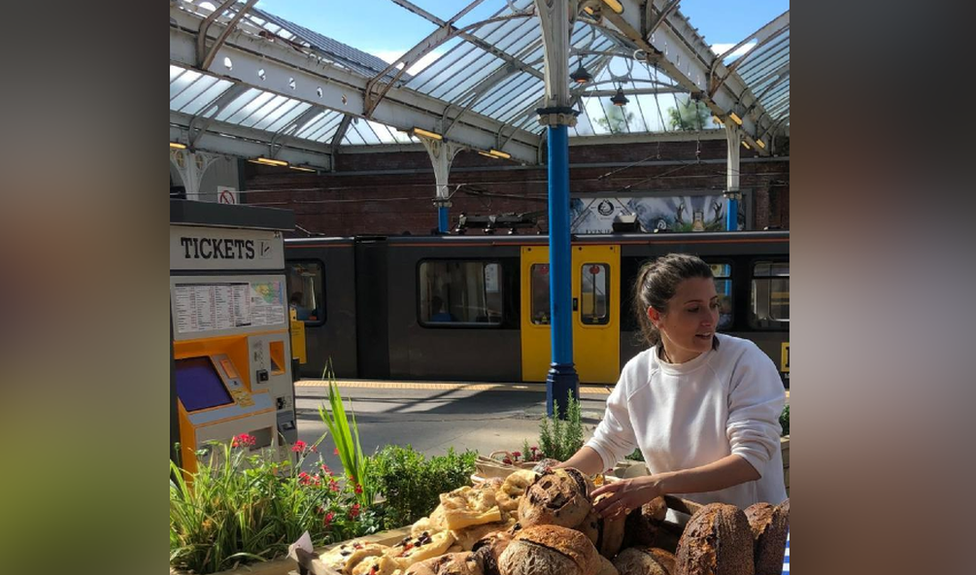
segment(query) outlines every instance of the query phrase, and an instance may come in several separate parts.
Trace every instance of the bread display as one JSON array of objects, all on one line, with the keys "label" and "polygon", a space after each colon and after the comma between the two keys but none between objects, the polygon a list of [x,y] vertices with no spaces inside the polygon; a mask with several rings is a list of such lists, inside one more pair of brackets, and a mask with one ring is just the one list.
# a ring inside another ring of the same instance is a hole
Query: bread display
[{"label": "bread display", "polygon": [[476,525],[460,530],[452,530],[451,532],[460,546],[466,551],[471,551],[477,542],[490,534],[501,531],[503,532],[515,525],[516,521],[514,517],[511,517],[505,521]]},{"label": "bread display", "polygon": [[631,547],[623,550],[617,555],[613,562],[620,575],[673,575],[675,563],[675,556],[671,553],[660,548],[640,547]]},{"label": "bread display", "polygon": [[678,543],[676,557],[674,575],[754,575],[753,548],[752,530],[744,512],[736,506],[722,503],[712,503],[702,507],[694,513],[684,529]]},{"label": "bread display", "polygon": [[412,564],[403,575],[485,575],[472,553],[468,552],[461,552],[442,555]]},{"label": "bread display", "polygon": [[509,544],[499,559],[498,566],[501,575],[596,575],[600,570],[600,556],[592,542],[584,535],[576,530],[556,525],[536,525],[522,529]]},{"label": "bread display", "polygon": [[518,521],[524,527],[539,525],[555,525],[572,528],[581,524],[592,508],[590,494],[594,488],[592,480],[574,468],[557,468],[540,475],[527,489],[518,507]]},{"label": "bread display", "polygon": [[484,484],[478,487],[465,486],[439,496],[447,529],[458,530],[475,525],[498,522],[502,520],[501,512],[495,499],[495,490],[490,486]]},{"label": "bread display", "polygon": [[[756,575],[782,574],[788,527],[788,513],[782,506],[775,506],[768,503],[757,503],[744,510],[752,530],[754,545],[754,562]],[[788,499],[785,507],[788,511]]]}]

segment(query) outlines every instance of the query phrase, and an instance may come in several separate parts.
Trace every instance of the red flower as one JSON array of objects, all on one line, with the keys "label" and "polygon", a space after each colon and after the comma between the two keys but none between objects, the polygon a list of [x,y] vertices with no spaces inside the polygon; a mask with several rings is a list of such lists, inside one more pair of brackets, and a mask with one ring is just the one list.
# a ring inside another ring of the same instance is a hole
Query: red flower
[{"label": "red flower", "polygon": [[331,524],[334,518],[334,512],[329,511],[325,516],[323,520],[323,525],[327,527]]},{"label": "red flower", "polygon": [[539,448],[537,446],[533,446],[530,448],[532,452],[534,452],[538,451]]},{"label": "red flower", "polygon": [[308,473],[304,472],[300,472],[298,475],[300,485],[307,485],[312,482],[312,478]]},{"label": "red flower", "polygon": [[363,489],[361,485],[357,483],[354,488],[354,492],[358,495],[363,493]]},{"label": "red flower", "polygon": [[360,504],[356,503],[352,507],[349,512],[350,519],[351,518],[356,518],[360,513]]},{"label": "red flower", "polygon": [[232,443],[232,447],[247,447],[255,445],[256,441],[256,438],[246,433],[243,433],[234,437]]},{"label": "red flower", "polygon": [[327,465],[323,464],[322,463],[321,468],[324,474],[332,476],[332,473],[330,469]]},{"label": "red flower", "polygon": [[339,455],[339,451],[337,447],[335,448],[334,449],[334,455],[338,456]]},{"label": "red flower", "polygon": [[517,451],[513,451],[512,454],[516,459],[522,455],[521,452]]},{"label": "red flower", "polygon": [[511,459],[507,457],[506,457],[502,460],[503,462],[503,463],[511,465],[513,463]]},{"label": "red flower", "polygon": [[303,441],[301,440],[297,440],[293,446],[292,449],[293,452],[302,452],[307,448],[307,444]]},{"label": "red flower", "polygon": [[330,490],[334,492],[338,492],[340,491],[340,487],[338,483],[335,479],[330,479],[329,488]]}]

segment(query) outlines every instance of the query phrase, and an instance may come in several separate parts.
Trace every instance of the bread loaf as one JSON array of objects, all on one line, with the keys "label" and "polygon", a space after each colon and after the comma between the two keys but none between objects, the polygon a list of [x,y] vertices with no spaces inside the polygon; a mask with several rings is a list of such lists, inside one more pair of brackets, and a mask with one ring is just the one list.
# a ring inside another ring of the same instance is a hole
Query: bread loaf
[{"label": "bread loaf", "polygon": [[742,510],[732,505],[720,503],[711,503],[696,511],[685,527],[678,543],[674,575],[754,575],[753,548],[752,532],[745,514]]},{"label": "bread loaf", "polygon": [[[609,559],[613,558],[621,548],[625,533],[626,516],[621,514],[613,517],[599,517],[592,508],[585,520],[576,528],[585,534],[594,544],[601,555]],[[611,495],[607,493],[596,497],[593,501],[594,505],[601,500]],[[593,538],[595,528],[596,539]]]},{"label": "bread loaf", "polygon": [[667,513],[667,507],[663,497],[657,497],[638,509],[633,510],[627,515],[624,530],[624,539],[622,543],[622,547],[636,546],[641,547],[649,547],[654,545],[658,532]]},{"label": "bread loaf", "polygon": [[745,509],[745,514],[751,527],[754,541],[754,553],[755,575],[778,575],[782,573],[788,525],[786,513],[783,508],[766,503],[757,503]]},{"label": "bread loaf", "polygon": [[596,575],[600,569],[600,555],[587,537],[578,531],[555,525],[537,525],[522,529],[508,545],[499,560],[499,570],[502,575]]},{"label": "bread loaf", "polygon": [[384,545],[359,541],[351,541],[332,548],[321,555],[320,560],[331,568],[345,575],[352,575],[354,569],[360,562],[369,557],[374,557],[386,554],[390,548]]},{"label": "bread loaf", "polygon": [[538,478],[539,474],[531,470],[522,469],[511,473],[502,483],[500,487],[496,491],[496,499],[501,510],[504,511],[517,511],[520,500],[529,486]]},{"label": "bread loaf", "polygon": [[484,575],[473,554],[469,552],[462,552],[443,555],[415,563],[406,570],[404,575]]},{"label": "bread loaf", "polygon": [[675,557],[669,552],[659,548],[641,547],[630,547],[621,551],[613,561],[620,575],[671,575],[674,569]]},{"label": "bread loaf", "polygon": [[601,555],[600,558],[600,569],[597,575],[620,575],[617,569],[611,561],[605,557]]},{"label": "bread loaf", "polygon": [[507,531],[497,531],[484,537],[475,543],[472,548],[475,557],[482,569],[485,575],[500,575],[498,567],[498,562],[502,554],[513,539],[513,535]]},{"label": "bread loaf", "polygon": [[415,537],[409,535],[390,548],[387,554],[397,562],[401,569],[406,569],[416,563],[442,555],[454,544],[454,537],[449,530],[431,535],[425,532]]},{"label": "bread loaf", "polygon": [[586,517],[592,507],[589,496],[594,488],[592,481],[579,471],[573,468],[557,468],[549,471],[539,476],[527,489],[519,504],[518,513],[519,523],[525,528],[536,525],[556,525],[572,528],[577,527]]}]

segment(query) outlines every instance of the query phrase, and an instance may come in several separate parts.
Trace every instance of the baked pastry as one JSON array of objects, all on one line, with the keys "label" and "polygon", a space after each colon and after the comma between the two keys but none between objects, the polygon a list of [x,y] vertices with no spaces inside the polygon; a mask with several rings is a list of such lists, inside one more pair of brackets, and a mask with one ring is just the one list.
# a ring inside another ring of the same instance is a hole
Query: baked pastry
[{"label": "baked pastry", "polygon": [[484,575],[473,554],[469,552],[447,554],[427,559],[413,564],[405,571],[404,575]]},{"label": "baked pastry", "polygon": [[576,530],[556,525],[538,525],[523,528],[508,545],[499,559],[498,566],[501,575],[596,575],[600,570],[600,557],[596,549],[587,537]]},{"label": "baked pastry", "polygon": [[752,530],[754,545],[754,552],[753,556],[756,575],[781,575],[783,566],[788,526],[788,521],[786,513],[783,508],[765,502],[754,504],[744,510]]},{"label": "baked pastry", "polygon": [[[626,515],[621,514],[611,517],[604,517],[598,518],[599,534],[598,540],[596,546],[601,555],[607,558],[611,559],[621,550],[625,532]],[[594,504],[598,501],[610,495],[604,494],[594,499]]]},{"label": "baked pastry", "polygon": [[630,547],[621,551],[612,562],[621,575],[671,575],[674,568],[675,558],[673,554],[660,548],[642,547]]},{"label": "baked pastry", "polygon": [[556,525],[573,528],[581,524],[591,510],[592,506],[589,495],[594,488],[592,481],[581,472],[573,468],[557,468],[540,475],[527,489],[519,504],[518,515],[519,523],[525,528],[536,525]]},{"label": "baked pastry", "polygon": [[502,511],[514,511],[518,509],[520,499],[524,494],[526,490],[540,475],[532,470],[523,469],[514,472],[505,478],[501,486],[496,491],[496,500],[499,506]]},{"label": "baked pastry", "polygon": [[387,553],[390,548],[384,545],[354,540],[337,546],[323,553],[319,559],[329,567],[345,575],[353,575],[353,570],[360,562],[369,557],[381,556]]},{"label": "baked pastry", "polygon": [[440,504],[443,508],[443,515],[447,528],[453,530],[458,530],[475,525],[497,522],[502,520],[501,513],[495,500],[495,491],[489,487],[476,487],[465,486],[440,495]]},{"label": "baked pastry", "polygon": [[450,531],[445,531],[439,533],[431,534],[424,532],[417,536],[407,536],[389,549],[387,555],[396,561],[401,569],[406,569],[415,563],[444,554],[454,542],[454,538]]},{"label": "baked pastry", "polygon": [[476,525],[459,530],[451,531],[457,542],[464,551],[472,551],[475,543],[493,532],[504,531],[515,525],[516,521],[514,517],[511,517],[504,521]]},{"label": "baked pastry", "polygon": [[367,557],[358,563],[352,570],[352,575],[393,575],[400,569],[398,563],[385,555]]},{"label": "baked pastry", "polygon": [[678,543],[674,575],[754,575],[752,530],[744,512],[733,505],[720,503],[709,503],[696,511],[685,527]]}]

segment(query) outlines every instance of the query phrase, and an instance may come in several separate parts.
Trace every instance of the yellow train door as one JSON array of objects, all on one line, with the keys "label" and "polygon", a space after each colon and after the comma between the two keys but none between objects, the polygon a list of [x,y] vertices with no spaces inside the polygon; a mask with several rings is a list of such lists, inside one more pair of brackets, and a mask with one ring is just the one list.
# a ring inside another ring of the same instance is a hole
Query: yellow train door
[{"label": "yellow train door", "polygon": [[[620,259],[618,246],[572,246],[573,346],[574,364],[581,383],[615,383],[619,377],[620,291]],[[548,246],[534,246],[521,249],[521,288],[522,380],[538,382],[545,381],[551,360]]]}]

